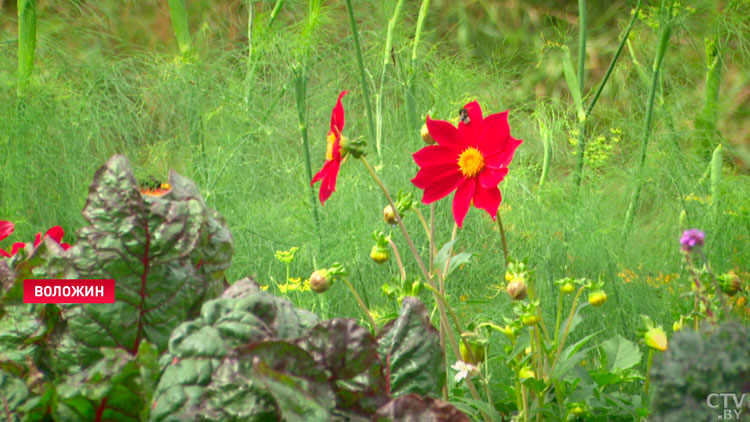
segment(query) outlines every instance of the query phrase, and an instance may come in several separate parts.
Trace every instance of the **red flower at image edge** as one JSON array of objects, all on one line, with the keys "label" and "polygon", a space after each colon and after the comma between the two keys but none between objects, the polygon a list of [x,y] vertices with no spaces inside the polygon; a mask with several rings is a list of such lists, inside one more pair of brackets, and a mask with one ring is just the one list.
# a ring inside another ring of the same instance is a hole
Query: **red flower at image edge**
[{"label": "red flower at image edge", "polygon": [[507,111],[483,117],[480,105],[475,101],[464,106],[468,116],[467,124],[461,119],[457,128],[447,121],[427,119],[426,123],[430,134],[438,144],[428,146],[412,155],[420,169],[412,183],[419,188],[424,190],[422,202],[428,204],[443,198],[455,190],[452,207],[455,222],[460,228],[472,203],[476,207],[487,211],[494,221],[502,198],[498,186],[508,172],[508,166],[512,159],[516,148],[524,141],[513,138],[510,134]]},{"label": "red flower at image edge", "polygon": [[341,134],[345,125],[344,110],[341,100],[349,91],[342,91],[339,95],[336,105],[332,109],[330,128],[326,140],[327,144],[326,159],[324,164],[320,171],[315,174],[311,182],[311,186],[321,180],[321,184],[319,194],[319,198],[322,205],[328,199],[335,190],[337,177],[339,171],[342,158],[341,151]]},{"label": "red flower at image edge", "polygon": [[[61,241],[64,234],[64,232],[61,226],[54,226],[47,231],[43,237],[40,232],[35,235],[34,247],[37,247],[42,242],[43,238],[48,236],[57,242],[65,250],[69,249],[70,245]],[[6,221],[0,221],[0,241],[1,241],[12,233],[14,229],[13,223]],[[10,257],[16,254],[21,249],[27,245],[22,242],[17,242],[12,245],[10,253],[0,248],[0,257]]]}]

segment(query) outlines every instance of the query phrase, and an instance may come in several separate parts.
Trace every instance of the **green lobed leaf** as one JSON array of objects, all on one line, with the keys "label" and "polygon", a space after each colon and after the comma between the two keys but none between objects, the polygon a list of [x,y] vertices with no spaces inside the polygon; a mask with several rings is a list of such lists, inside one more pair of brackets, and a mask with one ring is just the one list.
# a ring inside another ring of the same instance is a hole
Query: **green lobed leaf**
[{"label": "green lobed leaf", "polygon": [[431,325],[427,311],[422,303],[418,299],[411,297],[404,297],[398,318],[385,325],[378,336],[378,354],[384,366],[385,375],[388,382],[389,392],[395,396],[411,393],[416,393],[422,395],[439,395],[445,382],[445,362],[437,330]]},{"label": "green lobed leaf", "polygon": [[609,363],[609,369],[613,371],[616,370],[625,370],[631,368],[641,362],[642,354],[637,345],[618,334],[610,339],[602,343],[601,346],[607,356],[607,360]]}]

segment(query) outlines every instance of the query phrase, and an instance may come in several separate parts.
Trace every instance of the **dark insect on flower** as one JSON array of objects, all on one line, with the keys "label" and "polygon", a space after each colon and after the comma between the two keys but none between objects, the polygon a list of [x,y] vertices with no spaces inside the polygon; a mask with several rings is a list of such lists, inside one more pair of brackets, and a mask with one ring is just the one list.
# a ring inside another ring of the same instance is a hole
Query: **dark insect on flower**
[{"label": "dark insect on flower", "polygon": [[469,117],[468,111],[464,108],[463,108],[459,111],[460,121],[466,125],[470,124],[471,121]]},{"label": "dark insect on flower", "polygon": [[171,188],[169,184],[159,181],[152,177],[147,180],[141,180],[139,183],[139,191],[143,194],[154,196],[159,196],[169,191]]}]

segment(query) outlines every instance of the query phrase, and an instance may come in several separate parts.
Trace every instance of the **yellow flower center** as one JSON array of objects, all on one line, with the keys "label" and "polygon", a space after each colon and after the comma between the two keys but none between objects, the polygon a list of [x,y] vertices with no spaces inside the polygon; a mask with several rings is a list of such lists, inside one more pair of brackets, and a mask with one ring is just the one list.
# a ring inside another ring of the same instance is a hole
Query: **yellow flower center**
[{"label": "yellow flower center", "polygon": [[326,141],[327,141],[326,160],[329,161],[333,160],[333,149],[336,138],[336,137],[333,131],[331,131],[328,135]]},{"label": "yellow flower center", "polygon": [[481,152],[473,147],[469,147],[461,153],[458,159],[458,166],[465,177],[472,178],[478,175],[483,169],[485,165],[483,156]]}]

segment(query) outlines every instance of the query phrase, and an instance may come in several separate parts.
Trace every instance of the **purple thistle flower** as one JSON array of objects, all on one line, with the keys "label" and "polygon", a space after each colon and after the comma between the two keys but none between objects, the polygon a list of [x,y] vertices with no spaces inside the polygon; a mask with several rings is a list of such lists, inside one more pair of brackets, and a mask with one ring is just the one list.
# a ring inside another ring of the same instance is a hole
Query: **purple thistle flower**
[{"label": "purple thistle flower", "polygon": [[680,242],[682,246],[682,250],[688,252],[692,250],[695,246],[703,246],[705,238],[705,233],[697,229],[690,229],[684,231],[680,239]]}]

